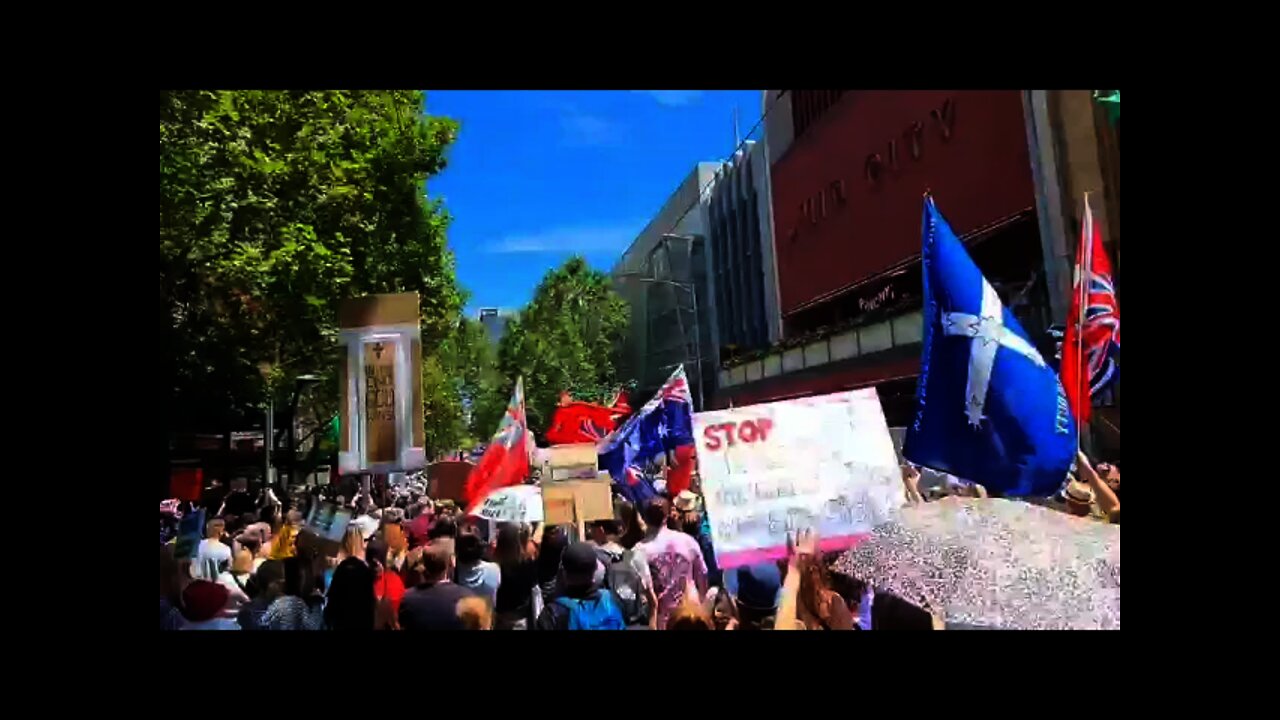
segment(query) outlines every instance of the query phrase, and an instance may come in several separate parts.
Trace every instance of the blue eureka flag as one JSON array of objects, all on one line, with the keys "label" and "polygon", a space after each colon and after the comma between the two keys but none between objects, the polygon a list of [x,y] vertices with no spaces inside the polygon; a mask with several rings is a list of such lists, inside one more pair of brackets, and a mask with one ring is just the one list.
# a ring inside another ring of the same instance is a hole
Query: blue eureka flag
[{"label": "blue eureka flag", "polygon": [[988,490],[1008,496],[1048,496],[1060,488],[1077,452],[1076,426],[1057,374],[1045,362],[1011,312],[1003,304],[936,207],[931,197],[926,198],[923,220],[924,351],[917,391],[917,411],[903,443],[903,456],[911,462],[985,485]]}]

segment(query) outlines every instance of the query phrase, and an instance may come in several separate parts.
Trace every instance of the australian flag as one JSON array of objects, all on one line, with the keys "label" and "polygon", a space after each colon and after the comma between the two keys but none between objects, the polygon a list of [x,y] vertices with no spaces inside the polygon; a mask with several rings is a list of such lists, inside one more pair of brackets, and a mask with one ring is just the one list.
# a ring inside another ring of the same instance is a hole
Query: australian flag
[{"label": "australian flag", "polygon": [[680,365],[652,399],[598,445],[599,466],[609,472],[613,480],[614,490],[635,504],[640,505],[657,494],[651,481],[642,472],[643,465],[658,455],[672,455],[676,448],[693,444],[691,396],[684,368]]},{"label": "australian flag", "polygon": [[932,197],[926,197],[923,221],[924,348],[917,393],[917,411],[903,443],[903,456],[911,462],[980,483],[990,491],[1009,496],[1047,496],[1059,489],[1077,452],[1076,427],[1058,376],[1045,362],[1011,312],[1007,310],[935,206]]}]

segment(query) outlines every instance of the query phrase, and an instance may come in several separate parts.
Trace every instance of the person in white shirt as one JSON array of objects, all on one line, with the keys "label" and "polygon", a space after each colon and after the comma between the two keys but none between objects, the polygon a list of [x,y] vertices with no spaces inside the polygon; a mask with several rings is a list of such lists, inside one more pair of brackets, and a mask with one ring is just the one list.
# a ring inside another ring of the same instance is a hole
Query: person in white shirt
[{"label": "person in white shirt", "polygon": [[215,581],[223,569],[229,565],[232,558],[232,549],[220,541],[225,529],[225,522],[220,519],[209,520],[206,526],[206,538],[199,543],[192,568],[192,574],[194,578]]},{"label": "person in white shirt", "polygon": [[229,596],[224,606],[223,615],[227,617],[235,618],[243,605],[250,601],[248,584],[253,572],[253,554],[247,549],[242,548],[236,554],[231,567],[226,571],[219,574],[217,582],[222,585],[228,590]]}]

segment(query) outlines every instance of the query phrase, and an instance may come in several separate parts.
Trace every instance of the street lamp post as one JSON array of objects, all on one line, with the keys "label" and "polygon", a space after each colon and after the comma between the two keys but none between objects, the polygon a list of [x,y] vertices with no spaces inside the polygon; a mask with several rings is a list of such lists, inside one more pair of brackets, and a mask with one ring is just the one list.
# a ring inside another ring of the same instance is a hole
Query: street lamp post
[{"label": "street lamp post", "polygon": [[272,453],[274,426],[274,398],[269,396],[266,416],[265,420],[264,439],[264,486],[271,485]]},{"label": "street lamp post", "polygon": [[[642,282],[668,285],[690,292],[692,311],[694,315],[694,347],[697,381],[697,390],[698,410],[705,410],[703,391],[702,357],[700,337],[701,333],[701,324],[698,309],[696,286],[691,283],[682,283],[675,281],[657,278],[652,278],[633,273],[625,273],[614,276],[620,278],[630,278]],[[646,316],[646,332],[648,320]]]},{"label": "street lamp post", "polygon": [[295,480],[296,454],[296,416],[302,387],[307,384],[319,383],[323,378],[315,374],[303,374],[296,378],[289,416],[288,443],[289,460],[288,465],[288,482],[284,488],[286,493]]}]

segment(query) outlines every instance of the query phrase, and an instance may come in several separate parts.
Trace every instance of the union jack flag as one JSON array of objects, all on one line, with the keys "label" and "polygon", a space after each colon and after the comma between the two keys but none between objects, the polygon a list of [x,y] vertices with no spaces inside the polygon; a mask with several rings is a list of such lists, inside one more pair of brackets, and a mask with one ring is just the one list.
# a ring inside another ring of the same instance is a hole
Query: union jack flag
[{"label": "union jack flag", "polygon": [[683,371],[682,365],[679,373],[675,375],[664,384],[660,390],[659,397],[662,400],[669,400],[691,404],[692,400],[688,383]]},{"label": "union jack flag", "polygon": [[1102,245],[1100,228],[1096,226],[1086,197],[1081,239],[1078,250],[1072,304],[1062,350],[1061,377],[1065,393],[1073,411],[1081,422],[1087,421],[1091,411],[1091,400],[1117,380],[1119,372],[1120,338],[1120,316],[1110,262]]}]

